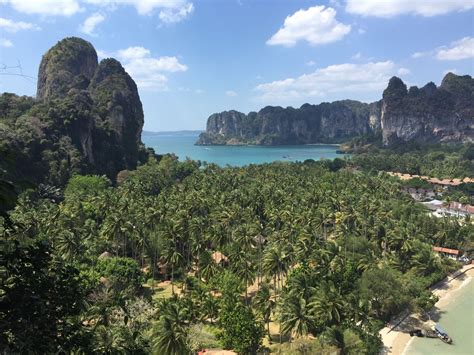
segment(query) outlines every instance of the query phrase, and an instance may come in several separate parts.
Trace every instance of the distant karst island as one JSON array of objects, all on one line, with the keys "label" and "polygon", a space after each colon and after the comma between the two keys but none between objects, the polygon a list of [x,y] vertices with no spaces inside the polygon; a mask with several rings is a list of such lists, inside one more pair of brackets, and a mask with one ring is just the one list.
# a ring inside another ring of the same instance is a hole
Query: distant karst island
[{"label": "distant karst island", "polygon": [[201,134],[196,145],[287,145],[325,143],[341,143],[362,135],[377,134],[381,135],[384,146],[402,142],[432,143],[443,142],[474,142],[474,79],[468,75],[461,76],[451,73],[447,73],[438,88],[432,81],[421,88],[414,86],[408,88],[398,76],[391,78],[381,100],[369,104],[351,100],[344,100],[316,105],[304,104],[299,109],[268,106],[259,111],[246,114],[232,110],[214,114],[208,117],[206,131]]}]

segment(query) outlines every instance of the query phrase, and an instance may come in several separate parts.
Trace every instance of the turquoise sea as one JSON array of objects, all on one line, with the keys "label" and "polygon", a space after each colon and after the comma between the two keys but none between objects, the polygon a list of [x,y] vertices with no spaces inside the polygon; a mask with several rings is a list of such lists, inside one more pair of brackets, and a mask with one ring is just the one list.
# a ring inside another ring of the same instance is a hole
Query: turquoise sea
[{"label": "turquoise sea", "polygon": [[420,338],[414,338],[404,354],[410,355],[427,355],[438,354],[469,355],[474,354],[474,283],[472,278],[469,283],[456,292],[453,298],[443,311],[439,320],[440,325],[443,327],[453,340],[453,345],[446,344],[438,339]]},{"label": "turquoise sea", "polygon": [[287,146],[274,146],[270,147],[258,146],[195,146],[194,143],[198,140],[199,132],[162,132],[154,135],[144,134],[141,139],[145,145],[154,149],[158,154],[173,153],[177,155],[181,161],[188,157],[194,160],[199,160],[203,162],[214,163],[220,166],[242,166],[250,164],[255,164],[266,163],[276,161],[303,161],[307,159],[312,159],[316,160],[325,159],[333,159],[337,157],[343,158],[345,155],[336,153],[338,145],[309,145]]}]

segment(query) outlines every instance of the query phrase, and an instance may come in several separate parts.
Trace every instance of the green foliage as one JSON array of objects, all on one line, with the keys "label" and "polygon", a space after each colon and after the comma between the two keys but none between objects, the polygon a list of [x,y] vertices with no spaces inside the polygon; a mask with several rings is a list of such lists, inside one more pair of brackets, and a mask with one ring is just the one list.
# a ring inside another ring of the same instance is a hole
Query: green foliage
[{"label": "green foliage", "polygon": [[364,272],[360,281],[360,292],[362,298],[371,300],[372,304],[372,309],[376,316],[382,319],[388,320],[391,316],[395,315],[409,306],[410,302],[409,296],[405,288],[402,287],[401,274],[385,266],[383,269],[370,269]]},{"label": "green foliage", "polygon": [[110,181],[104,176],[87,176],[75,175],[70,178],[64,191],[64,195],[66,200],[72,202],[85,199],[85,198],[89,199],[102,193],[110,186]]},{"label": "green foliage", "polygon": [[222,295],[220,300],[221,308],[231,308],[235,305],[240,303],[240,296],[244,289],[241,281],[232,272],[226,271],[221,274],[221,275],[218,281],[218,287]]},{"label": "green foliage", "polygon": [[182,163],[178,163],[176,158],[169,156],[164,156],[159,162],[155,159],[151,158],[148,164],[139,167],[128,176],[124,183],[124,187],[132,189],[141,194],[158,195],[164,188],[168,187],[190,175],[199,168],[199,163],[189,160]]},{"label": "green foliage", "polygon": [[219,324],[221,331],[218,335],[218,338],[223,344],[226,349],[233,349],[240,354],[255,354],[261,345],[262,338],[264,334],[264,325],[257,321],[250,307],[238,303],[233,307],[226,307],[221,310],[219,318]]},{"label": "green foliage", "polygon": [[34,99],[32,97],[24,96],[18,96],[14,94],[10,93],[3,93],[0,97],[0,125],[5,124],[11,124],[18,117],[19,117],[25,113],[32,107],[34,103]]},{"label": "green foliage", "polygon": [[25,232],[21,231],[21,238],[13,237],[10,232],[2,237],[0,264],[1,277],[0,300],[0,348],[1,352],[36,353],[51,353],[61,351],[70,351],[86,347],[89,340],[87,334],[83,331],[79,321],[78,316],[83,309],[85,296],[78,270],[74,267],[52,257],[49,243],[43,239],[29,240]]},{"label": "green foliage", "polygon": [[417,175],[425,175],[440,178],[461,178],[474,176],[474,165],[469,153],[472,149],[473,143],[467,143],[463,145],[428,145],[413,149],[406,144],[402,145],[399,149],[373,149],[369,152],[354,155],[351,159],[351,164],[367,171],[392,171]]},{"label": "green foliage", "polygon": [[430,183],[423,179],[417,178],[412,178],[414,179],[407,180],[402,182],[403,185],[410,188],[423,189],[433,189],[433,187]]},{"label": "green foliage", "polygon": [[181,302],[175,298],[164,303],[161,308],[162,313],[159,321],[155,329],[154,350],[157,353],[165,355],[176,355],[188,354],[190,353],[189,340],[189,325],[187,319],[187,315],[189,311],[182,302]]},{"label": "green foliage", "polygon": [[108,282],[110,282],[113,288],[119,291],[127,290],[132,292],[136,291],[141,287],[142,279],[143,278],[137,262],[131,258],[115,257],[98,259],[95,269],[100,275],[106,278]]},{"label": "green foliage", "polygon": [[[323,163],[313,162],[284,164],[277,163],[237,168],[220,168],[214,165],[201,166],[191,161],[181,163],[168,156],[159,162],[153,160],[125,176],[119,186],[110,186],[107,178],[96,176],[73,176],[66,189],[64,202],[47,188],[22,194],[13,210],[8,215],[10,225],[20,226],[29,239],[47,241],[50,258],[79,269],[77,287],[71,280],[72,290],[80,289],[88,303],[74,317],[62,317],[76,326],[73,350],[88,352],[186,353],[200,346],[189,331],[200,324],[213,329],[216,324],[223,343],[241,352],[249,352],[259,347],[265,323],[268,328],[281,320],[282,340],[298,341],[307,337],[319,337],[328,329],[338,328],[338,345],[313,344],[317,350],[361,348],[365,353],[375,353],[380,344],[376,334],[380,323],[404,308],[425,311],[435,302],[426,288],[457,267],[457,263],[435,257],[431,249],[434,244],[455,248],[469,247],[473,225],[454,219],[438,219],[430,217],[422,206],[400,192],[400,184],[384,175],[351,172],[345,169],[331,169]],[[172,281],[160,295],[156,282]],[[144,287],[141,268],[149,281]],[[147,299],[152,297],[161,300],[153,305]],[[134,303],[147,312],[138,312]],[[109,256],[98,257],[106,250]],[[276,340],[273,327],[271,341]]]}]

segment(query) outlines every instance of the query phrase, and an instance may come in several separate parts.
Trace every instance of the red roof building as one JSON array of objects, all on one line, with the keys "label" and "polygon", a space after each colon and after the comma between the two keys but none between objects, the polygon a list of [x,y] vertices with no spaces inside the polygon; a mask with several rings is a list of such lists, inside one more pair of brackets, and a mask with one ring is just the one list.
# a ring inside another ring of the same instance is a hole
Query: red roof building
[{"label": "red roof building", "polygon": [[446,248],[442,247],[433,247],[433,251],[440,253],[443,253],[451,255],[459,255],[459,250]]}]

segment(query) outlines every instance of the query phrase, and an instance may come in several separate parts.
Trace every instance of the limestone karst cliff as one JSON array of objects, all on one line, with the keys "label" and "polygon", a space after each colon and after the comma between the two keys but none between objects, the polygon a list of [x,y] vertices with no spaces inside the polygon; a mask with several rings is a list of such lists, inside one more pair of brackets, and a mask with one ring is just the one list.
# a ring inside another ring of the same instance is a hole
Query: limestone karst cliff
[{"label": "limestone karst cliff", "polygon": [[[350,100],[344,100],[331,103],[324,103],[317,105],[305,104],[298,109],[290,107],[285,108],[268,106],[257,112],[252,112],[247,115],[236,111],[228,111],[211,115],[208,120],[206,131],[201,135],[197,144],[250,144],[269,145],[323,143],[341,142],[356,136],[367,134],[379,125],[379,107],[378,103],[368,104]],[[373,120],[368,119],[372,114]]]},{"label": "limestone karst cliff", "polygon": [[397,142],[462,142],[474,140],[474,80],[469,76],[460,76],[450,73],[445,76],[439,88],[431,82],[420,89],[412,86],[408,91],[405,84],[397,77],[392,78],[383,94],[382,100],[369,104],[348,100],[313,105],[305,104],[298,108],[266,107],[258,112],[252,112],[247,115],[236,111],[227,111],[211,115],[208,119],[206,130],[199,138],[196,144],[202,145],[223,144],[247,144],[268,145],[322,143],[337,143],[369,133],[382,133],[383,143],[387,145]]},{"label": "limestone karst cliff", "polygon": [[[4,94],[0,96],[0,154],[2,158],[0,171],[14,172],[13,177],[17,179],[22,178],[35,182],[45,182],[59,185],[65,183],[72,173],[85,173],[104,174],[113,179],[120,170],[135,168],[140,161],[146,160],[147,154],[141,140],[141,134],[144,121],[143,111],[136,84],[116,59],[105,59],[98,63],[96,51],[90,43],[80,38],[71,37],[61,40],[44,54],[39,69],[36,99],[22,98],[12,94]],[[14,160],[7,158],[14,155]]]},{"label": "limestone karst cliff", "polygon": [[56,98],[64,98],[68,93],[70,89],[87,89],[89,83],[95,72],[98,65],[98,59],[97,54],[93,46],[88,42],[79,38],[66,38],[59,42],[44,54],[41,61],[38,74],[37,91],[36,97],[40,100]]},{"label": "limestone karst cliff", "polygon": [[474,141],[474,79],[469,76],[458,76],[448,72],[438,88],[432,81],[421,88],[413,87],[408,88],[399,78],[393,77],[383,95],[381,114],[381,126],[384,144],[388,146],[392,143],[414,141],[422,143],[445,142],[461,142]]}]

